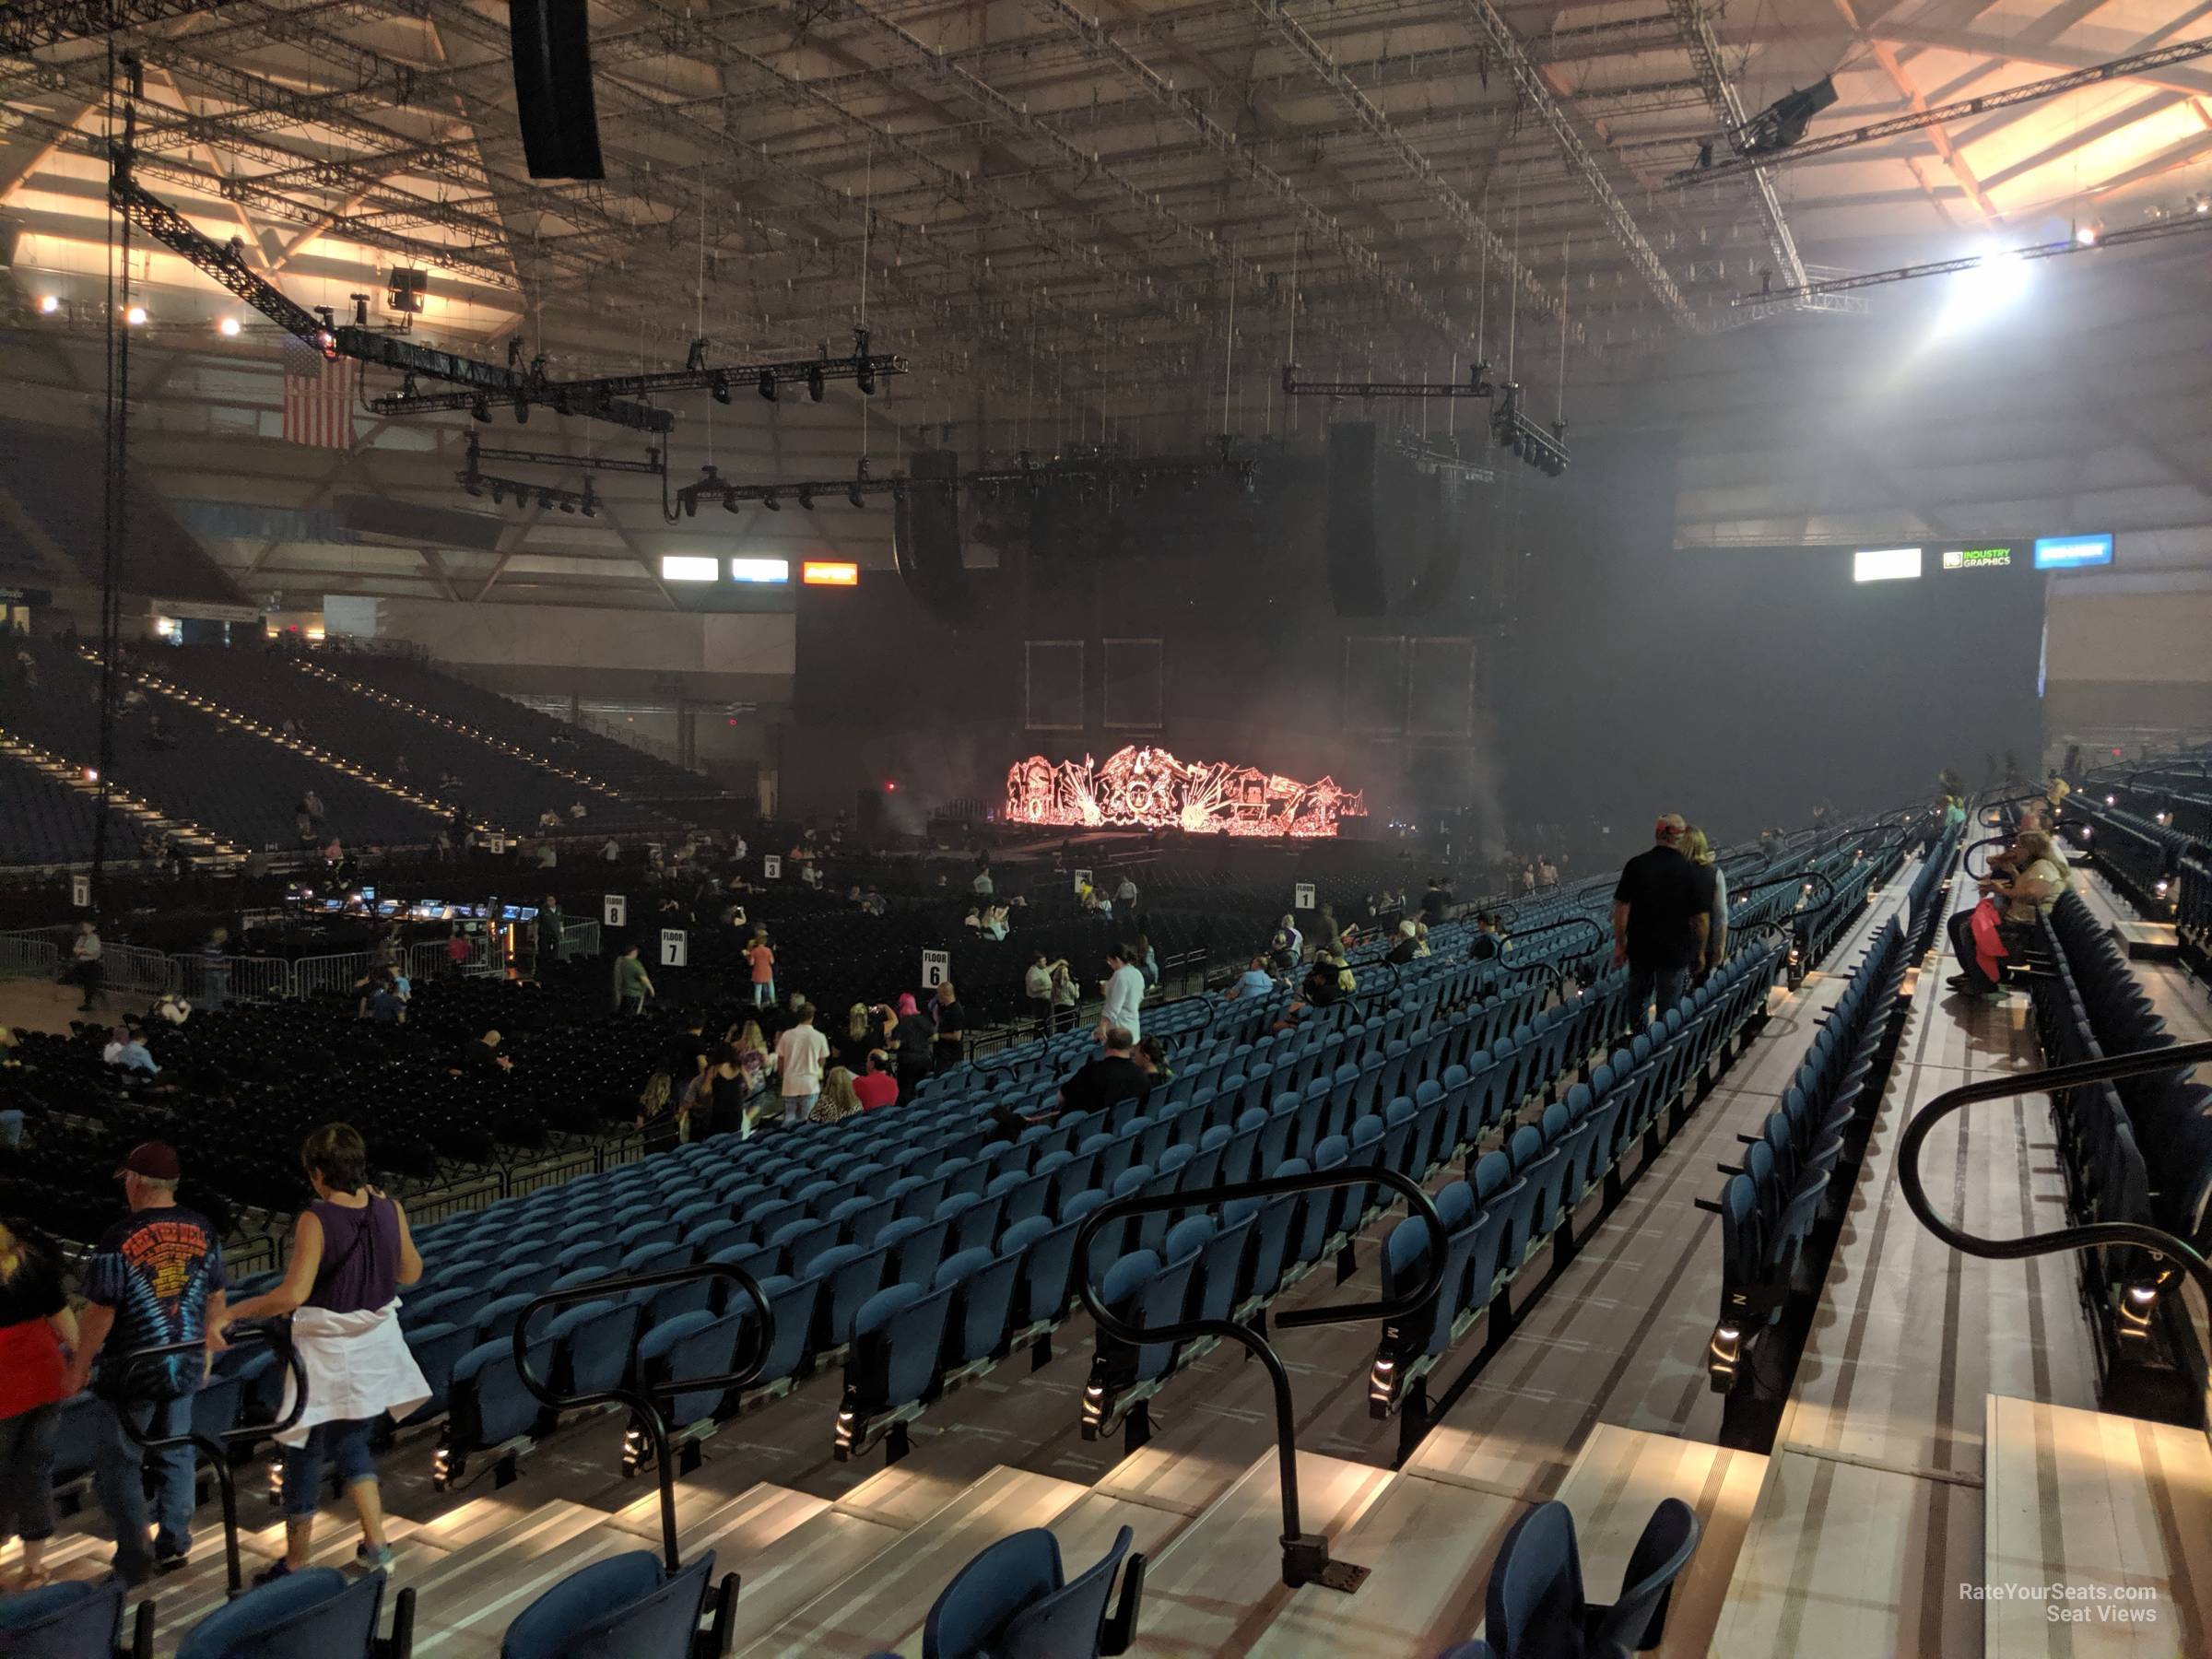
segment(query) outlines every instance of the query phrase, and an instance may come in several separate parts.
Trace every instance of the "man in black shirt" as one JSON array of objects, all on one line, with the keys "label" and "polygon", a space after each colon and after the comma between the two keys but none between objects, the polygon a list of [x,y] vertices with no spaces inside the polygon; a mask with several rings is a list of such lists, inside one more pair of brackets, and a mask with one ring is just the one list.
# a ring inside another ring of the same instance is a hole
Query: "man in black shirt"
[{"label": "man in black shirt", "polygon": [[1688,826],[1680,816],[1668,814],[1656,820],[1654,846],[1630,859],[1623,868],[1613,900],[1614,964],[1630,968],[1630,1026],[1638,1030],[1645,1023],[1645,1008],[1655,1005],[1655,1016],[1662,1018],[1680,999],[1686,968],[1703,958],[1712,894],[1710,872],[1700,878],[1699,869],[1678,849]]},{"label": "man in black shirt", "polygon": [[1098,1113],[1128,1100],[1142,1100],[1149,1092],[1150,1077],[1133,1057],[1133,1041],[1126,1028],[1112,1027],[1105,1034],[1102,1052],[1064,1082],[1058,1093],[1062,1110]]},{"label": "man in black shirt", "polygon": [[943,981],[936,988],[932,1012],[935,1027],[933,1043],[934,1065],[938,1071],[960,1064],[965,1056],[966,1011],[957,1000],[953,985],[949,981]]}]

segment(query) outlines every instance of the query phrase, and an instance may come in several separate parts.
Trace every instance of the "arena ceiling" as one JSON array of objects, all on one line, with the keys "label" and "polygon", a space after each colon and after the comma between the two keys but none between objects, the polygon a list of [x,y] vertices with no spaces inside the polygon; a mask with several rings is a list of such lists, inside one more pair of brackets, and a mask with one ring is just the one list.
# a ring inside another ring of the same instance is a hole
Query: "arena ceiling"
[{"label": "arena ceiling", "polygon": [[[669,452],[680,481],[715,451],[726,475],[837,477],[865,443],[884,470],[924,432],[964,431],[969,453],[1112,435],[1151,448],[1284,423],[1275,381],[1291,352],[1313,373],[1423,377],[1510,353],[1523,376],[1609,371],[1643,351],[1762,322],[1731,301],[1768,282],[2026,244],[2192,210],[2212,186],[2212,57],[1772,170],[1769,192],[1746,178],[1670,184],[1730,118],[1832,74],[1839,100],[1814,119],[1815,135],[2009,88],[2212,30],[2212,6],[2174,0],[1982,5],[1979,0],[1772,0],[1705,10],[1688,0],[1559,6],[1478,0],[1206,0],[1200,4],[808,0],[781,6],[626,0],[590,8],[606,180],[559,183],[525,174],[502,5],[455,0],[236,0],[198,7],[117,1],[147,24],[0,56],[0,204],[17,282],[6,372],[81,402],[108,280],[107,135],[117,118],[110,46],[144,65],[136,128],[139,180],[302,303],[347,309],[364,292],[380,324],[391,270],[426,268],[431,289],[416,336],[489,357],[515,336],[559,378],[674,367],[699,336],[714,362],[846,348],[857,321],[915,366],[867,411],[838,388],[820,407],[721,409],[688,394]],[[140,237],[131,266],[160,385],[147,394],[148,460],[177,493],[303,509],[362,487],[465,507],[450,479],[464,421],[361,422],[362,453],[325,460],[275,443],[227,450],[220,489],[207,478],[207,441],[268,428],[206,413],[275,403],[276,341],[265,329],[215,335],[237,302]],[[633,482],[609,479],[610,523],[556,526],[446,559],[262,538],[221,549],[250,590],[350,588],[447,597],[501,596],[665,599],[647,564],[674,533]],[[880,552],[885,519],[822,508],[802,528],[747,514],[747,535]],[[550,420],[528,429],[535,446],[631,453],[630,434]]]}]

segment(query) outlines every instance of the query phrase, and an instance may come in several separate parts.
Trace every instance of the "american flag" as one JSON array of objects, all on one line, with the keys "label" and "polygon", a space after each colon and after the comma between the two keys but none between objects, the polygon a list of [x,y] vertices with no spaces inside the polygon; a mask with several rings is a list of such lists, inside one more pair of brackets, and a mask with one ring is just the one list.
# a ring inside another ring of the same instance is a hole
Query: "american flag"
[{"label": "american flag", "polygon": [[350,450],[355,441],[354,408],[359,365],[349,357],[329,361],[314,345],[288,334],[282,342],[282,435],[286,441],[329,449]]}]

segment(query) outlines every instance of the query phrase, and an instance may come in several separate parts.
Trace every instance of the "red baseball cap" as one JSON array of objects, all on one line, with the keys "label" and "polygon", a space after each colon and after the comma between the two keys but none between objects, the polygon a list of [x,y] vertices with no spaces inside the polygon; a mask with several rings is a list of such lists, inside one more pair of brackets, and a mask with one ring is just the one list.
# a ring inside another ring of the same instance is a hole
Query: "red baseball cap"
[{"label": "red baseball cap", "polygon": [[133,1147],[116,1172],[118,1176],[128,1173],[157,1182],[174,1182],[180,1179],[181,1171],[179,1157],[174,1147],[166,1142],[148,1141]]}]

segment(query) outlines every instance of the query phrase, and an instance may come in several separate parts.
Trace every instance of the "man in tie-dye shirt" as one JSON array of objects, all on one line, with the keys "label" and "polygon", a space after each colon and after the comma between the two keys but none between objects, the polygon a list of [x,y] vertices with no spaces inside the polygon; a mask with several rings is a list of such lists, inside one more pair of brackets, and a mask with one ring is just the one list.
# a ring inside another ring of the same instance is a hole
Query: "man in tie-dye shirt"
[{"label": "man in tie-dye shirt", "polygon": [[[86,1265],[84,1289],[87,1298],[71,1387],[82,1388],[104,1347],[95,1389],[111,1414],[100,1445],[94,1485],[117,1535],[116,1571],[134,1586],[186,1562],[194,1502],[194,1452],[188,1444],[144,1453],[122,1425],[124,1413],[148,1439],[167,1439],[190,1430],[192,1398],[206,1378],[208,1360],[204,1347],[129,1366],[124,1357],[144,1347],[178,1343],[203,1344],[223,1323],[226,1286],[219,1241],[207,1219],[174,1203],[180,1171],[177,1152],[166,1143],[146,1142],[133,1149],[119,1171],[132,1214],[107,1230]],[[144,1469],[150,1465],[156,1476],[155,1538],[149,1551]]]}]

